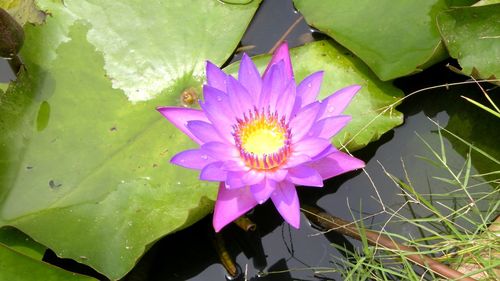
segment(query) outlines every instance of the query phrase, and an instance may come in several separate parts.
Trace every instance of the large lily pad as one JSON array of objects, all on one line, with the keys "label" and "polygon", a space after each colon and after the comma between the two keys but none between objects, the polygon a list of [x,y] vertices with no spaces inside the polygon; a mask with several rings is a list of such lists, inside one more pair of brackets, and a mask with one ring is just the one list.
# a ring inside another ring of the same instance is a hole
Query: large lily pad
[{"label": "large lily pad", "polygon": [[384,0],[380,1],[362,0],[357,1],[345,0],[294,0],[297,9],[304,15],[307,22],[311,25],[326,33],[359,57],[383,80],[388,80],[418,72],[446,56],[439,33],[435,25],[435,15],[447,7],[445,0],[424,0],[402,1]]},{"label": "large lily pad", "polygon": [[96,279],[90,277],[68,272],[59,268],[24,255],[11,249],[0,243],[0,280],[11,280],[15,281],[34,280],[69,281],[91,281]]},{"label": "large lily pad", "polygon": [[0,228],[0,280],[20,280],[20,281],[37,279],[38,280],[51,280],[55,281],[60,280],[86,280],[90,281],[96,279],[72,273],[71,273],[41,261],[42,260],[46,247],[34,241],[23,233],[16,229],[11,227]]},{"label": "large lily pad", "polygon": [[[404,94],[389,82],[381,82],[368,67],[344,48],[331,41],[318,41],[291,50],[291,57],[296,81],[299,82],[308,75],[321,70],[325,71],[319,100],[344,87],[356,84],[361,85],[362,89],[355,97],[344,113],[352,116],[352,121],[332,140],[335,146],[352,151],[359,149],[380,138],[382,134],[399,125],[403,122],[403,115],[394,109]],[[270,58],[269,55],[256,57],[254,61],[262,73]],[[237,63],[228,67],[227,72],[236,73]]]},{"label": "large lily pad", "polygon": [[41,26],[25,25],[26,39],[21,54],[27,68],[0,98],[0,226],[10,225],[20,229],[44,245],[54,250],[58,256],[73,259],[89,265],[112,279],[118,279],[128,272],[150,244],[165,235],[189,225],[210,212],[216,193],[216,185],[199,182],[195,172],[175,167],[168,162],[173,154],[194,145],[191,141],[161,117],[155,108],[161,105],[177,105],[196,106],[181,98],[186,88],[192,94],[198,90],[203,79],[203,68],[206,58],[221,65],[234,50],[260,2],[255,0],[246,5],[229,5],[216,0],[176,1],[57,1],[41,0],[36,3],[49,15]]},{"label": "large lily pad", "polygon": [[492,79],[500,77],[500,4],[492,4],[475,7],[466,7],[453,9],[440,13],[438,17],[438,25],[442,36],[450,55],[458,60],[464,74],[474,76],[478,78]]}]

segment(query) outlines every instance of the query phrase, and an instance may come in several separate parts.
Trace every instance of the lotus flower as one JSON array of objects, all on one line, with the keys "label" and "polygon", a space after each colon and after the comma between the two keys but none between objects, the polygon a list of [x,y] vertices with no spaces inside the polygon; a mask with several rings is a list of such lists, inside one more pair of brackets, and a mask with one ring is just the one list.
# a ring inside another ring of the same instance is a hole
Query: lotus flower
[{"label": "lotus flower", "polygon": [[300,226],[300,207],[295,185],[321,187],[324,180],[343,173],[364,167],[362,161],[337,150],[331,143],[330,139],[350,121],[352,117],[341,114],[361,86],[356,85],[344,88],[320,101],[316,100],[320,89],[323,73],[317,72],[307,77],[297,86],[295,82],[287,44],[283,43],[274,54],[262,77],[248,55],[244,54],[241,61],[237,79],[224,73],[214,64],[207,62],[206,70],[207,84],[203,86],[204,101],[200,101],[201,110],[175,107],[159,107],[158,111],[179,129],[197,143],[201,147],[178,153],[171,159],[171,163],[187,168],[200,170],[200,180],[220,182],[213,218],[213,228],[218,232],[226,225],[256,206],[265,202],[270,198],[281,215],[289,224],[296,228]]}]

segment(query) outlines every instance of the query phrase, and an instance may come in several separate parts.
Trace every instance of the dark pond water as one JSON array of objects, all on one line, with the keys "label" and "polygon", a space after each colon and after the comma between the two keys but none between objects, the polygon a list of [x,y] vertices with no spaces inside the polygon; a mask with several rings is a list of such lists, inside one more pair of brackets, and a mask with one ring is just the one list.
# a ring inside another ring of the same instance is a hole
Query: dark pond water
[{"label": "dark pond water", "polygon": [[[358,219],[382,211],[382,206],[377,200],[381,197],[386,206],[397,208],[405,201],[396,186],[384,173],[383,168],[399,178],[404,178],[403,161],[415,187],[424,193],[445,191],[450,187],[433,179],[429,175],[439,175],[445,172],[417,158],[416,154],[430,157],[431,153],[417,136],[421,136],[438,150],[439,140],[436,126],[429,118],[448,128],[463,128],[463,132],[455,132],[469,137],[490,134],[489,138],[478,138],[476,144],[493,147],[492,153],[498,153],[493,141],[498,140],[498,132],[486,131],[499,126],[498,121],[463,100],[460,95],[472,96],[481,101],[482,96],[476,84],[458,86],[424,91],[407,99],[397,108],[405,114],[405,121],[403,125],[384,135],[381,139],[354,154],[367,162],[366,172],[352,173],[329,180],[323,189],[313,189],[299,188],[301,203],[320,207],[332,214],[348,220]],[[335,233],[319,234],[317,230],[310,226],[303,215],[300,230],[295,230],[284,223],[270,202],[253,210],[249,217],[259,226],[256,232],[246,233],[233,225],[222,232],[228,250],[246,275],[246,280],[342,280],[341,276],[332,270],[315,275],[314,268],[332,268],[336,258],[346,258],[330,244],[334,243],[351,247],[359,247],[359,243]],[[189,228],[164,238],[156,243],[124,279],[128,281],[143,280],[225,280],[226,273],[220,264],[212,243],[214,235],[209,216]],[[300,17],[289,0],[263,1],[256,16],[242,41],[242,46],[255,46],[245,50],[250,56],[268,52],[289,27]],[[464,81],[466,77],[454,74],[446,68],[446,64],[454,61],[445,61],[420,74],[396,80],[395,84],[407,94],[431,86]],[[286,38],[292,47],[324,36],[312,30],[302,19]],[[459,168],[464,162],[464,149],[445,138],[444,143],[447,149],[450,166]],[[73,270],[98,275],[87,268],[65,260],[57,259],[53,253],[47,252],[45,260]],[[418,236],[416,229],[405,223],[395,223],[387,226],[388,230],[409,236]],[[365,221],[367,226],[377,230],[388,218],[388,214],[380,214]],[[2,76],[3,82],[13,77],[6,71]],[[280,272],[263,276],[258,272]],[[240,55],[236,54],[231,61],[239,60]],[[5,61],[1,61],[1,69],[6,69]],[[493,96],[498,96],[498,90],[491,92]],[[476,126],[474,122],[484,124]],[[245,280],[243,273],[241,280]]]}]

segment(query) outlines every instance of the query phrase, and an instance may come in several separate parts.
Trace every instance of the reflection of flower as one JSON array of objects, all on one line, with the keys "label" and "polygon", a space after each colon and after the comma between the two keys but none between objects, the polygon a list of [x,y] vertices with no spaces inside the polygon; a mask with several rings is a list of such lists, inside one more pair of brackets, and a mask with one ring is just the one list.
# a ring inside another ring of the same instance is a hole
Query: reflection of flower
[{"label": "reflection of flower", "polygon": [[207,83],[203,88],[204,102],[201,102],[201,110],[172,107],[159,107],[159,111],[178,128],[199,144],[201,148],[183,151],[172,158],[172,163],[188,168],[201,170],[200,179],[221,182],[215,207],[213,225],[217,231],[249,210],[271,198],[278,211],[288,223],[298,229],[300,221],[300,207],[295,185],[303,185],[319,187],[323,186],[323,180],[364,166],[363,162],[335,149],[329,140],[351,120],[350,116],[340,115],[360,87],[352,86],[340,90],[321,101],[316,100],[324,73],[318,72],[306,77],[297,87],[295,83],[287,44],[283,43],[277,50],[262,77],[249,57],[245,53],[241,62],[237,80],[209,62],[206,69]]}]

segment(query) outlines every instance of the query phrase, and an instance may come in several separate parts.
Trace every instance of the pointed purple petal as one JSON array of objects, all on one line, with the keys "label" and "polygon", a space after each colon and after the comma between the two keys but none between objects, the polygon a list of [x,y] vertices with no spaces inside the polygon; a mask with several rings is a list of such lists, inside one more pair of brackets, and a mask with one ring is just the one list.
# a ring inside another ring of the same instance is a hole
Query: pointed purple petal
[{"label": "pointed purple petal", "polygon": [[276,105],[277,100],[286,86],[285,82],[287,82],[284,77],[284,62],[279,62],[271,67],[268,74],[263,79],[262,88],[260,96],[258,103],[258,108],[267,108],[269,105],[270,112],[274,112]]},{"label": "pointed purple petal", "polygon": [[212,87],[218,89],[222,91],[226,91],[226,86],[225,84],[227,75],[219,69],[220,68],[209,61],[207,61],[206,64],[206,68],[207,84]]},{"label": "pointed purple petal", "polygon": [[220,183],[217,199],[215,204],[213,222],[213,226],[216,232],[219,232],[222,228],[242,215],[257,205],[257,203],[254,198],[249,188],[233,189],[229,189],[225,188],[224,183]]},{"label": "pointed purple petal", "polygon": [[295,81],[291,80],[280,95],[278,97],[276,106],[276,110],[280,115],[281,116],[285,116],[285,120],[287,121],[291,119],[293,109],[295,104],[296,98],[296,88]]},{"label": "pointed purple petal", "polygon": [[239,157],[239,153],[235,147],[231,145],[225,143],[219,142],[210,142],[202,145],[201,148],[202,151],[209,156],[215,159],[222,160],[229,160],[238,159]]},{"label": "pointed purple petal", "polygon": [[324,150],[318,154],[314,157],[313,157],[311,162],[313,162],[325,157],[329,155],[338,151],[333,145],[330,145]]},{"label": "pointed purple petal", "polygon": [[256,184],[260,182],[264,179],[265,175],[265,173],[252,170],[248,171],[244,171],[240,172],[240,171],[236,172],[232,171],[227,171],[226,186],[229,189],[235,189],[242,188],[242,187]]},{"label": "pointed purple petal", "polygon": [[228,171],[227,173],[227,177],[225,183],[227,189],[239,189],[246,186],[248,185],[242,179],[246,172],[238,172]]},{"label": "pointed purple petal", "polygon": [[227,76],[227,91],[230,105],[236,117],[243,118],[243,114],[253,109],[255,104],[245,87],[243,87],[233,76]]},{"label": "pointed purple petal", "polygon": [[314,158],[315,157],[326,149],[331,145],[330,141],[325,139],[319,138],[307,138],[302,140],[294,145],[294,152],[298,155],[303,154],[309,156],[310,158]]},{"label": "pointed purple petal", "polygon": [[254,185],[264,180],[265,176],[265,172],[254,170],[249,170],[242,176],[242,180],[245,185]]},{"label": "pointed purple petal", "polygon": [[324,180],[347,172],[362,168],[365,166],[365,162],[342,152],[338,151],[331,154],[324,158],[314,162],[309,165],[317,170]]},{"label": "pointed purple petal", "polygon": [[203,88],[205,102],[201,103],[200,105],[207,117],[210,122],[223,138],[230,143],[234,142],[231,132],[232,130],[231,125],[235,123],[236,119],[235,120],[234,114],[229,102],[229,98],[226,93],[219,90],[210,86],[205,85]]},{"label": "pointed purple petal", "polygon": [[342,89],[334,93],[328,97],[322,100],[320,113],[318,115],[318,120],[329,117],[340,115],[348,105],[354,96],[362,87],[358,85],[354,85]]},{"label": "pointed purple petal", "polygon": [[301,83],[297,87],[297,95],[301,96],[302,102],[302,107],[316,101],[320,90],[323,77],[323,71],[319,71],[312,74],[303,79]]},{"label": "pointed purple petal", "polygon": [[292,153],[292,154],[285,164],[282,166],[285,168],[289,168],[297,166],[308,162],[312,161],[312,158],[304,154]]},{"label": "pointed purple petal", "polygon": [[246,53],[244,53],[240,63],[240,66],[238,74],[238,79],[241,84],[245,87],[252,98],[253,101],[258,102],[262,86],[262,80],[260,75],[257,69],[252,61]]},{"label": "pointed purple petal", "polygon": [[179,153],[174,156],[170,161],[173,164],[192,169],[197,169],[199,170],[216,160],[200,149],[193,149],[191,150],[186,150]]},{"label": "pointed purple petal", "polygon": [[291,61],[287,42],[283,42],[275,51],[272,58],[264,72],[263,77],[265,77],[272,66],[277,63],[283,60],[284,64],[285,76],[286,80],[294,79],[293,78],[294,76]]},{"label": "pointed purple petal", "polygon": [[201,170],[200,176],[200,180],[213,181],[225,181],[227,177],[227,172],[222,169],[223,161],[218,161],[220,162],[214,162],[207,165]]},{"label": "pointed purple petal", "polygon": [[278,170],[266,172],[266,178],[267,178],[276,182],[280,182],[284,180],[288,173],[289,172],[285,169],[278,169]]},{"label": "pointed purple petal", "polygon": [[215,141],[220,142],[224,141],[215,128],[210,123],[202,121],[196,120],[192,121],[188,121],[187,126],[187,127],[192,134],[198,139],[203,141],[203,143]]},{"label": "pointed purple petal", "polygon": [[223,169],[227,171],[229,171],[240,172],[245,171],[245,172],[250,170],[251,169],[247,166],[245,164],[242,160],[227,160],[225,161],[224,162]]},{"label": "pointed purple petal", "polygon": [[333,117],[325,118],[321,120],[316,122],[312,127],[307,136],[310,137],[317,137],[325,139],[330,139],[346,126],[348,122],[352,119],[351,116],[343,115],[339,115]]},{"label": "pointed purple petal", "polygon": [[304,165],[296,167],[289,169],[287,178],[292,182],[297,185],[307,186],[322,187],[323,185],[323,179],[319,173],[314,169]]},{"label": "pointed purple petal", "polygon": [[301,111],[297,114],[295,118],[290,121],[290,126],[292,133],[292,143],[300,141],[309,131],[313,125],[316,120],[317,115],[320,108],[320,105],[317,101],[301,109]]},{"label": "pointed purple petal", "polygon": [[203,144],[203,141],[194,136],[189,130],[186,125],[187,125],[188,121],[197,120],[208,122],[208,118],[203,111],[194,109],[187,108],[169,107],[158,107],[157,110],[167,119],[175,126],[192,139],[199,144]]},{"label": "pointed purple petal", "polygon": [[277,184],[275,192],[270,196],[276,208],[284,219],[292,226],[298,229],[300,225],[300,212],[299,199],[294,185],[289,182],[285,181]]},{"label": "pointed purple petal", "polygon": [[262,183],[250,186],[250,189],[256,201],[260,204],[262,204],[269,199],[271,195],[275,190],[276,186],[276,182],[272,180],[268,179],[267,179],[262,182]]}]

